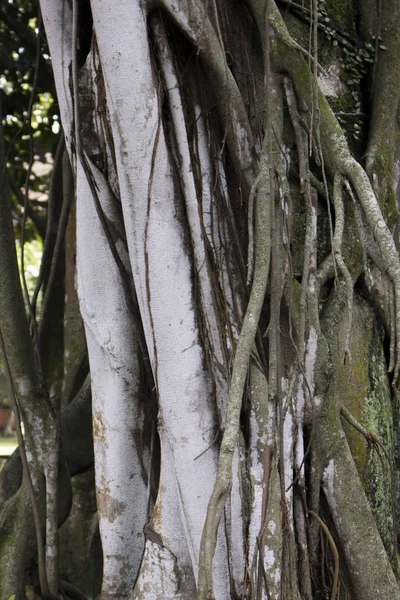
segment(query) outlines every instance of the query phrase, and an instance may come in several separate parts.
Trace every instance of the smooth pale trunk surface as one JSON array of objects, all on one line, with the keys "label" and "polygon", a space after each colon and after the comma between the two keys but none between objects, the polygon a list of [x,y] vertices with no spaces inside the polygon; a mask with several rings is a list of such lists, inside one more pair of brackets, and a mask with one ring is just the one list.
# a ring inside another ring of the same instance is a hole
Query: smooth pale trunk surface
[{"label": "smooth pale trunk surface", "polygon": [[[182,209],[177,202],[169,157],[161,125],[156,145],[157,132],[160,126],[155,82],[150,60],[146,19],[137,3],[122,2],[117,11],[106,2],[94,1],[92,5],[95,27],[107,92],[107,98],[114,138],[118,173],[130,258],[146,339],[160,400],[160,420],[171,448],[180,514],[194,573],[196,578],[201,533],[216,471],[216,449],[212,447],[194,463],[195,458],[210,446],[215,437],[217,422],[217,410],[212,398],[210,377],[204,370],[204,360],[195,313],[191,266],[181,224]],[[113,348],[114,331],[123,329],[127,339],[129,328],[123,315],[126,307],[112,255],[101,257],[102,268],[112,280],[106,287],[102,272],[100,280],[110,295],[102,308],[89,300],[104,291],[96,289],[96,282],[85,292],[83,286],[89,283],[93,264],[85,264],[83,249],[80,279],[82,307],[85,317],[92,367],[98,390],[94,392],[95,420],[99,425],[100,437],[103,428],[110,432],[107,443],[95,442],[97,472],[103,468],[107,480],[97,477],[100,495],[126,476],[115,465],[128,449],[126,433],[132,420],[128,417],[119,447],[112,439],[113,428],[118,427],[117,406],[123,411],[129,409],[124,395],[127,390],[111,372],[120,369],[130,380],[128,392],[132,394],[134,361],[123,341],[121,348]],[[61,108],[65,130],[71,131],[69,74],[71,51],[70,31],[67,27],[62,35],[66,8],[59,3],[52,5],[45,1],[43,7],[49,17],[47,24],[58,92],[63,101]],[[123,525],[106,504],[101,537],[110,543],[109,578],[105,577],[104,598],[118,575],[114,535]],[[215,591],[218,599],[228,598],[229,584],[226,547],[222,526],[214,562]],[[140,526],[133,517],[129,528],[140,538],[144,509],[131,507],[132,511],[138,510]],[[111,320],[104,305],[120,307],[114,315],[112,332],[107,331],[106,323]],[[86,232],[81,236],[82,244],[88,235],[93,249],[93,227],[85,224]],[[96,226],[103,252],[108,253],[98,220]],[[81,172],[78,183],[88,199],[90,195]],[[137,565],[138,554],[135,550],[130,565],[132,578]],[[124,493],[119,490],[113,498],[124,503]],[[243,523],[237,522],[231,526],[241,529]],[[97,219],[92,205],[92,223]],[[81,212],[77,222],[88,217]],[[99,254],[92,250],[90,261]],[[130,466],[136,471],[135,456]]]},{"label": "smooth pale trunk surface", "polygon": [[[227,382],[219,376],[224,362],[217,316],[204,240],[203,225],[201,218],[201,209],[203,198],[198,198],[194,176],[195,170],[190,155],[184,113],[178,80],[174,68],[172,55],[162,21],[155,16],[151,21],[152,28],[157,44],[159,58],[169,97],[170,108],[174,125],[180,163],[180,172],[194,257],[194,266],[199,287],[201,311],[212,350],[212,359],[217,365],[213,372],[217,385],[217,395],[220,418],[224,419],[225,407],[223,402],[227,393]],[[243,575],[245,570],[242,510],[239,453],[236,448],[233,464],[233,480],[229,516],[231,544],[230,550],[232,575],[238,596],[243,593]],[[210,168],[209,150],[202,135],[197,141],[198,160],[201,168]],[[203,174],[203,180],[206,184],[205,193],[206,198],[209,184]]]},{"label": "smooth pale trunk surface", "polygon": [[[143,528],[148,518],[147,493],[144,477],[146,457],[139,455],[142,414],[137,401],[139,378],[136,350],[137,341],[134,333],[132,318],[128,311],[119,275],[95,210],[94,202],[84,175],[80,169],[78,176],[77,229],[77,246],[81,311],[84,315],[92,377],[97,499],[104,557],[104,571],[103,598],[125,598],[131,592],[140,565],[144,544]],[[67,2],[41,2],[51,54],[67,146],[70,150],[72,126],[72,102],[70,94],[70,73],[72,54],[71,10]],[[110,199],[103,195],[104,204],[110,206]]]},{"label": "smooth pale trunk surface", "polygon": [[[204,360],[196,321],[191,268],[183,233],[181,209],[177,201],[170,162],[158,113],[158,104],[150,62],[146,18],[137,3],[120,2],[117,13],[107,2],[95,1],[92,6],[114,137],[118,174],[131,263],[148,348],[159,397],[160,411],[159,418],[169,442],[177,479],[182,520],[194,571],[197,578],[199,547],[206,511],[216,473],[216,451],[213,446],[194,463],[195,458],[212,443],[215,435],[216,421],[209,376],[204,369]],[[227,598],[229,593],[227,562],[225,543],[220,535],[214,562],[217,598]]]},{"label": "smooth pale trunk surface", "polygon": [[[161,19],[155,17],[151,19],[152,28],[156,41],[162,71],[168,92],[171,113],[174,125],[180,164],[180,176],[182,182],[190,234],[193,246],[194,264],[200,290],[200,298],[201,308],[211,346],[213,350],[213,359],[223,366],[223,357],[216,310],[204,241],[204,236],[201,219],[201,207],[203,198],[198,198],[195,182],[195,170],[190,154],[183,106],[179,88],[179,84],[173,63],[173,56],[168,44],[167,36]],[[202,169],[203,165],[210,169],[209,151],[203,136],[198,140],[197,148],[198,152],[198,160]],[[227,387],[225,382],[225,393]]]},{"label": "smooth pale trunk surface", "polygon": [[169,600],[195,598],[196,586],[191,559],[185,536],[182,520],[178,486],[170,446],[164,428],[159,429],[160,436],[162,461],[158,494],[156,503],[149,523],[146,529],[147,537],[145,551],[138,579],[131,600],[151,599],[155,600]]},{"label": "smooth pale trunk surface", "polygon": [[213,25],[202,2],[195,0],[188,0],[184,3],[174,0],[161,0],[171,17],[181,29],[186,37],[190,39],[204,62],[209,79],[210,88],[215,96],[218,109],[222,124],[225,130],[226,141],[236,165],[237,171],[242,173],[244,180],[248,180],[251,171],[252,159],[252,137],[244,104],[238,87],[231,71],[228,67],[224,48],[220,33]]},{"label": "smooth pale trunk surface", "polygon": [[[71,3],[60,0],[40,0],[41,11],[51,55],[53,70],[57,92],[57,97],[65,138],[66,146],[69,152],[71,148],[72,134],[72,126],[73,116],[72,101],[69,84],[71,62],[72,60],[72,18]],[[70,152],[71,163],[72,165],[72,157]]]},{"label": "smooth pale trunk surface", "polygon": [[[128,310],[120,275],[100,223],[85,175],[79,165],[77,185],[77,253],[78,293],[87,336],[92,384],[93,426],[97,501],[104,560],[102,598],[125,598],[129,596],[139,569],[144,546],[143,528],[147,520],[147,488],[148,454],[141,444],[142,409],[139,400],[140,376],[137,355],[137,343],[132,316]],[[105,190],[98,179],[98,190],[103,206],[108,204]]]},{"label": "smooth pale trunk surface", "polygon": [[258,551],[257,539],[260,534],[262,525],[262,509],[264,472],[262,459],[263,451],[254,439],[259,429],[255,417],[254,412],[252,412],[250,425],[251,429],[251,441],[253,441],[251,455],[251,474],[253,495],[250,510],[250,521],[247,541],[248,545],[248,561],[251,566],[258,556]]}]

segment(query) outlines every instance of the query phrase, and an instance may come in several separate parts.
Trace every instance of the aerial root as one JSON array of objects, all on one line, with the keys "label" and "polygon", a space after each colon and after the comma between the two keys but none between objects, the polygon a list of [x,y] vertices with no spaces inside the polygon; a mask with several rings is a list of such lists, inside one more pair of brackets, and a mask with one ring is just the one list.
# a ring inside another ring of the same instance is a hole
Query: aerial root
[{"label": "aerial root", "polygon": [[[393,386],[397,387],[400,369],[400,259],[391,233],[382,214],[378,201],[369,178],[362,166],[351,155],[342,129],[323,95],[319,94],[318,98],[321,122],[320,123],[321,141],[320,148],[321,158],[329,160],[330,168],[335,172],[339,172],[343,178],[347,179],[354,190],[366,221],[374,236],[385,271],[394,285],[395,305],[394,313],[395,317],[395,351]],[[301,61],[294,51],[293,40],[275,3],[271,3],[271,20],[277,39],[285,46],[285,52],[277,45],[274,57],[275,65],[278,71],[291,76],[297,93],[303,101],[310,112],[313,100],[312,93],[314,87],[315,73],[306,72]],[[332,264],[336,269],[336,260]]]},{"label": "aerial root", "polygon": [[247,275],[247,279],[246,281],[247,285],[250,285],[253,272],[254,262],[254,223],[253,225],[254,217],[254,206],[255,198],[259,184],[261,180],[261,170],[252,186],[249,197],[248,206],[248,256]]},{"label": "aerial root", "polygon": [[[382,216],[377,199],[368,180],[368,187],[363,179],[367,177],[361,166],[353,160],[351,171],[343,181],[346,189],[353,202],[355,218],[363,250],[363,259],[366,275],[371,277],[367,259],[368,255],[382,273],[386,272],[393,287],[388,292],[388,296],[390,327],[390,355],[388,372],[393,373],[393,386],[397,387],[400,369],[400,310],[395,309],[400,306],[400,264],[390,232]],[[346,266],[347,273],[342,270],[341,260],[336,254],[336,261],[345,279],[349,298],[350,284],[353,289],[350,274]],[[336,217],[341,214],[343,204],[341,188],[339,195],[338,189],[334,197]],[[351,332],[349,328],[346,338],[346,346],[348,346]],[[367,226],[364,225],[363,214],[367,221]],[[353,191],[352,186],[356,189],[357,198]],[[348,304],[348,313],[350,319],[350,308]],[[368,233],[370,227],[373,233]],[[353,173],[356,169],[360,173]],[[358,181],[357,175],[361,175]]]},{"label": "aerial root", "polygon": [[[216,546],[218,526],[223,513],[224,507],[232,486],[232,466],[234,450],[237,444],[243,393],[267,287],[271,256],[271,233],[274,198],[273,189],[272,124],[267,110],[263,144],[260,162],[259,185],[253,191],[258,194],[255,200],[255,248],[254,275],[248,303],[234,357],[229,392],[224,432],[219,453],[217,476],[207,511],[200,547],[197,600],[209,600],[214,597],[212,567],[213,557]],[[266,18],[265,93],[267,106],[271,106],[269,44],[269,24],[267,11]]]},{"label": "aerial root", "polygon": [[214,489],[209,502],[200,548],[198,589],[197,600],[208,600],[213,597],[212,563],[217,539],[218,526],[232,485],[232,460],[237,441],[243,392],[266,290],[269,271],[271,248],[271,208],[273,201],[271,190],[270,173],[269,138],[271,134],[269,129],[265,136],[260,168],[260,180],[255,201],[255,258],[254,275],[248,303],[234,357],[224,433],[219,454],[218,470]]},{"label": "aerial root", "polygon": [[340,161],[341,163],[343,176],[347,177],[351,185],[354,189],[363,210],[363,212],[375,238],[379,251],[387,273],[394,286],[395,306],[394,312],[395,318],[395,345],[396,353],[392,385],[397,388],[400,368],[400,262],[398,253],[393,238],[380,209],[379,204],[368,177],[361,165],[354,158],[350,157]]},{"label": "aerial root", "polygon": [[352,325],[353,307],[353,283],[351,275],[347,266],[343,258],[341,250],[343,237],[344,225],[343,184],[343,179],[340,173],[336,172],[334,178],[334,191],[333,196],[335,212],[335,229],[332,242],[334,259],[345,281],[347,294],[347,313],[348,323],[344,351],[345,361],[347,357],[349,364],[351,374],[351,360],[350,341]]},{"label": "aerial root", "polygon": [[[365,225],[360,205],[356,198],[354,193],[348,180],[346,178],[345,183],[346,190],[353,202],[354,213],[363,253],[363,257],[364,271],[370,282],[373,283],[373,279],[368,262],[369,257],[373,262],[384,275],[388,274],[385,266],[381,252],[369,228]],[[388,373],[393,373],[395,368],[396,346],[395,288],[393,280],[384,278],[387,283],[387,293],[385,290],[385,295],[387,296],[390,333],[390,347]]]},{"label": "aerial root", "polygon": [[315,276],[316,262],[316,217],[317,213],[316,209],[317,199],[316,192],[311,188],[308,156],[307,149],[307,136],[301,126],[297,103],[292,82],[289,77],[284,77],[283,81],[289,113],[294,132],[298,154],[300,181],[301,191],[304,195],[306,219],[306,230],[301,290],[299,306],[299,338],[298,351],[300,363],[303,364],[305,352],[305,336],[307,319],[317,325],[319,320],[318,313],[315,309],[316,302],[311,302],[311,306],[314,307],[313,314],[308,315],[306,308],[308,295],[312,295],[314,300],[316,296]]},{"label": "aerial root", "polygon": [[172,19],[191,42],[206,65],[206,70],[211,75],[209,80],[211,91],[215,99],[228,147],[237,170],[243,175],[243,193],[246,198],[250,192],[254,174],[254,161],[250,150],[253,146],[252,132],[243,99],[230,68],[228,67],[219,29],[216,31],[201,0],[189,0],[185,3],[174,0],[162,0],[161,4]]}]

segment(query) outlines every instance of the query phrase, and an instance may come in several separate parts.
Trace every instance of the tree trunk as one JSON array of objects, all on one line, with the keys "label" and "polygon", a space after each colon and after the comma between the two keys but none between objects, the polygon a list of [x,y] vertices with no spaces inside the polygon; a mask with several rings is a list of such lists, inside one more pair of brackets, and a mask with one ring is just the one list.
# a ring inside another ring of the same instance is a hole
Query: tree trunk
[{"label": "tree trunk", "polygon": [[[399,600],[396,511],[395,444],[398,434],[397,397],[400,363],[400,263],[392,232],[397,219],[399,62],[398,3],[394,0],[375,10],[375,2],[358,2],[356,18],[351,1],[302,4],[259,0],[127,2],[40,0],[51,55],[63,127],[76,187],[77,288],[90,362],[96,493],[103,558],[101,600],[238,599],[339,598]],[[12,581],[0,600],[13,595]]]}]

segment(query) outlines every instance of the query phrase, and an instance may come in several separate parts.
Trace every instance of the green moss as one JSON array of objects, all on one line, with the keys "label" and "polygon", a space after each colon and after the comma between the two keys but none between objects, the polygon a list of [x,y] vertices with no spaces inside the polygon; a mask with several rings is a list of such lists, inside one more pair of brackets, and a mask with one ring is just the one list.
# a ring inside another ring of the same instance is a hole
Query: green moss
[{"label": "green moss", "polygon": [[379,149],[374,165],[374,172],[378,185],[374,187],[382,213],[389,228],[392,230],[397,222],[399,217],[399,212],[397,207],[396,196],[394,185],[394,169],[393,146],[390,144],[382,144]]},{"label": "green moss", "polygon": [[[351,345],[352,360],[351,373],[348,365],[342,364],[339,370],[338,377],[338,386],[339,396],[346,407],[357,420],[367,426],[363,414],[363,406],[370,389],[368,369],[368,356],[370,340],[370,331],[368,331],[368,321],[362,321],[359,306],[359,302],[356,298],[354,302],[353,327]],[[365,439],[347,423],[344,421],[343,425],[350,447],[353,456],[359,472],[363,474],[367,461],[367,445]]]},{"label": "green moss", "polygon": [[355,22],[352,3],[348,2],[348,0],[323,0],[320,4],[320,11],[322,7],[326,12],[326,13],[331,19],[335,28],[339,29],[342,32],[352,36],[356,35],[355,26]]},{"label": "green moss", "polygon": [[[352,335],[352,373],[349,381],[349,369],[344,364],[339,370],[337,388],[342,402],[355,418],[381,441],[390,455],[393,441],[392,413],[389,387],[382,341],[383,332],[374,319],[372,311],[368,305],[355,297],[354,308],[354,319]],[[364,437],[343,420],[343,425],[350,448],[359,472],[379,531],[389,556],[393,554],[393,528],[390,492],[391,488],[390,468],[384,455],[380,458],[376,451],[369,447]]]},{"label": "green moss", "polygon": [[309,26],[306,20],[302,20],[298,18],[295,14],[291,12],[287,12],[285,16],[285,23],[293,39],[297,42],[304,48],[308,48],[309,44]]},{"label": "green moss", "polygon": [[[390,455],[393,444],[393,431],[390,393],[382,344],[383,331],[375,325],[373,329],[370,350],[369,375],[371,384],[371,388],[366,400],[364,410],[364,418],[368,427],[380,440]],[[393,465],[389,464],[383,453],[380,459],[375,451],[366,474],[366,487],[369,500],[384,544],[389,554],[393,554],[393,531],[391,497],[391,469]]]}]

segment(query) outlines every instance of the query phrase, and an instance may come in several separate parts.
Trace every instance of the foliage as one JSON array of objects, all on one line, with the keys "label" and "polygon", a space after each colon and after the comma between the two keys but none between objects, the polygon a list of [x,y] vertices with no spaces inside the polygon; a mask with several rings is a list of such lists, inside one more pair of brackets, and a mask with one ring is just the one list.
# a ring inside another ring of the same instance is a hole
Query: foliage
[{"label": "foliage", "polygon": [[[17,2],[9,0],[0,6],[0,91],[2,95],[3,129],[7,152],[7,165],[10,188],[15,207],[15,216],[18,222],[22,216],[28,166],[32,160],[48,163],[50,157],[54,154],[60,129],[57,105],[54,101],[54,84],[47,44],[43,32],[43,28],[38,19],[38,7],[36,2]],[[26,230],[26,240],[38,234],[43,236],[47,197],[44,193],[49,187],[48,171],[43,172],[33,169],[29,175],[29,210],[30,216]],[[28,114],[30,103],[32,103],[30,123],[28,121]],[[32,217],[36,222],[36,227],[32,227]],[[35,76],[37,82],[33,90]],[[42,225],[36,228],[40,220]]]}]

